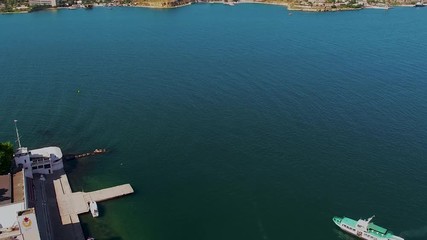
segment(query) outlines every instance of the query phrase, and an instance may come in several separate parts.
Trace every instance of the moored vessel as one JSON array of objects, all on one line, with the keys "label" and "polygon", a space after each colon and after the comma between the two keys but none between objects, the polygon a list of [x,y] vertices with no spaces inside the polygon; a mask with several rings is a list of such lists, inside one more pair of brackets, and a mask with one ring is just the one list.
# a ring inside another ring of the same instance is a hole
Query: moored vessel
[{"label": "moored vessel", "polygon": [[420,1],[421,2],[417,2],[414,6],[415,7],[424,7],[424,5],[425,7],[424,2]]},{"label": "moored vessel", "polygon": [[356,221],[350,218],[344,217],[337,217],[333,217],[333,222],[344,231],[351,234],[356,236],[362,239],[371,240],[405,240],[400,237],[395,235],[390,231],[371,222],[374,217],[368,218],[368,220],[360,219]]},{"label": "moored vessel", "polygon": [[90,211],[92,215],[94,218],[99,216],[99,214],[97,204],[95,201],[91,201],[89,204]]}]

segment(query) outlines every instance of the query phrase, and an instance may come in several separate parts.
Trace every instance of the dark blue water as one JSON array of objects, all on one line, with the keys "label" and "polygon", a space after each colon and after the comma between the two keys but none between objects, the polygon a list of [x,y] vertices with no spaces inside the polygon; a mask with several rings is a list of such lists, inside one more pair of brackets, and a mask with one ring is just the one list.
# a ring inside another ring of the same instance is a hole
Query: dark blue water
[{"label": "dark blue water", "polygon": [[375,214],[377,223],[409,239],[427,239],[426,223],[427,219],[427,149],[427,9],[397,8],[388,11],[372,10],[332,13],[289,13],[284,7],[252,5],[225,6],[205,4],[170,10],[124,8],[45,12],[0,16],[0,140],[14,140],[13,120],[18,119],[23,144],[30,147],[57,145],[66,153],[91,151],[96,148],[109,148],[110,154],[69,163],[66,167],[73,189],[88,191],[130,182],[136,194],[100,204],[101,218],[94,219],[89,215],[80,216],[86,233],[99,239],[234,239],[349,239],[337,230],[331,219],[334,215],[366,218]]}]

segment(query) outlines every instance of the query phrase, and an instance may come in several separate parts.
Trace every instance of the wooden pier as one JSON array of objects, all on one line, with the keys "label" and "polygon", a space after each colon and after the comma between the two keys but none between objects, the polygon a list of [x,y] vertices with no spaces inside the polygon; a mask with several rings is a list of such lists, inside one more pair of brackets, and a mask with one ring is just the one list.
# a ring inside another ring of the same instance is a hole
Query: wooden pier
[{"label": "wooden pier", "polygon": [[58,179],[54,181],[54,185],[58,206],[61,219],[63,225],[75,223],[79,223],[78,214],[89,212],[89,202],[92,201],[98,202],[103,201],[122,196],[130,194],[134,192],[130,184],[126,184],[90,192],[72,192],[71,188],[69,184],[67,176],[64,174]]}]

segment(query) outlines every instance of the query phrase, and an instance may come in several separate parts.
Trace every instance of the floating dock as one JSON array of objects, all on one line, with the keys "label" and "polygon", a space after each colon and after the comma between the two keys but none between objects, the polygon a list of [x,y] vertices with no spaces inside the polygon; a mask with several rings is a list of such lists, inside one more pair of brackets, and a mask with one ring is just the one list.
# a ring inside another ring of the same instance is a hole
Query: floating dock
[{"label": "floating dock", "polygon": [[72,192],[67,176],[65,175],[61,175],[59,179],[54,180],[54,187],[55,191],[60,215],[61,219],[63,225],[77,223],[79,223],[78,213],[79,214],[85,213],[90,211],[89,206],[89,202],[92,201],[99,202],[130,194],[134,192],[130,184],[126,184],[90,192]]}]

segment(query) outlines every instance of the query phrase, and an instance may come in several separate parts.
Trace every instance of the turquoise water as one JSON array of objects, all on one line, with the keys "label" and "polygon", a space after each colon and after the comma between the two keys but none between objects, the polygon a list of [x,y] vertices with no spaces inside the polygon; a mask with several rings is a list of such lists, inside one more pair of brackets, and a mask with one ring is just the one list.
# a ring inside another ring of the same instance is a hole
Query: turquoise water
[{"label": "turquoise water", "polygon": [[100,204],[101,218],[94,219],[89,215],[81,216],[86,234],[102,239],[213,239],[326,239],[353,239],[337,230],[332,221],[334,215],[344,215],[355,218],[377,215],[376,223],[410,239],[426,239],[427,201],[427,61],[427,9],[397,8],[388,11],[372,10],[332,13],[289,13],[284,7],[259,5],[239,5],[234,7],[204,4],[171,10],[157,10],[130,8],[49,11],[26,14],[0,16],[0,140],[14,140],[13,120],[18,119],[23,144],[30,147],[54,145],[62,147],[64,153],[86,152],[100,147],[111,150],[110,154],[66,163],[73,189],[88,191],[130,182],[136,191],[133,195]]}]

